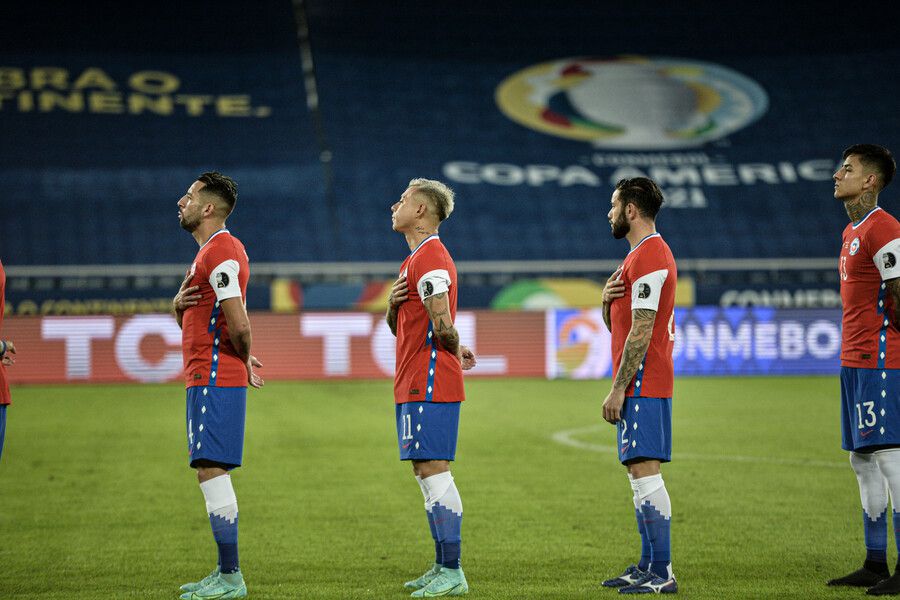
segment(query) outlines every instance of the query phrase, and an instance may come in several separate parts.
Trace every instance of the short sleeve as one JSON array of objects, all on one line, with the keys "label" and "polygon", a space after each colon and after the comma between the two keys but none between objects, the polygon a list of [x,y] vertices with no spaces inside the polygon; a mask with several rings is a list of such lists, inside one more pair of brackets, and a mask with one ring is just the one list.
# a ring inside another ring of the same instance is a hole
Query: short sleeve
[{"label": "short sleeve", "polygon": [[215,292],[218,302],[230,298],[242,296],[238,276],[240,267],[237,261],[233,259],[229,259],[222,262],[214,268],[210,270],[209,283]]},{"label": "short sleeve", "polygon": [[450,275],[446,269],[435,269],[427,272],[418,279],[417,286],[417,290],[422,301],[437,294],[443,293],[448,291],[451,284]]},{"label": "short sleeve", "polygon": [[662,289],[668,275],[668,269],[660,269],[639,277],[635,279],[632,285],[632,301],[631,306],[632,310],[639,309],[645,309],[658,310]]},{"label": "short sleeve", "polygon": [[900,277],[900,238],[895,238],[884,245],[873,254],[872,258],[881,275],[883,281]]}]

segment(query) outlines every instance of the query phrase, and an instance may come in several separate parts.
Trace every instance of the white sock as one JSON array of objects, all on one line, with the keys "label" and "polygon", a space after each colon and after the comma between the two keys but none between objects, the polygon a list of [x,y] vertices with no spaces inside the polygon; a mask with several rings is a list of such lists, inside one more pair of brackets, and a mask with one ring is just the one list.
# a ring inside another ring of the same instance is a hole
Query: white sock
[{"label": "white sock", "polygon": [[200,483],[200,487],[205,499],[207,512],[208,514],[218,516],[232,523],[237,519],[238,510],[237,501],[233,488],[230,475],[225,474]]}]

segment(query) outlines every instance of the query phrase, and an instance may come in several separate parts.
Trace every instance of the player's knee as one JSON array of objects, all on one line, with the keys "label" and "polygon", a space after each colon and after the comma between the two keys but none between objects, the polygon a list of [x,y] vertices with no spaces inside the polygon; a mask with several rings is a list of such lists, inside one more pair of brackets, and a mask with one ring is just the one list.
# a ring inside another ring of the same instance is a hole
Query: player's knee
[{"label": "player's knee", "polygon": [[873,470],[877,470],[878,468],[874,455],[856,452],[850,452],[849,457],[850,463],[855,473],[859,476],[863,475]]},{"label": "player's knee", "polygon": [[660,465],[659,461],[653,460],[639,460],[634,462],[630,462],[626,464],[629,474],[635,479],[660,474]]},{"label": "player's knee", "polygon": [[430,461],[414,461],[413,464],[414,471],[416,475],[423,479],[441,473],[446,472],[450,470],[449,462],[442,460],[432,460]]},{"label": "player's knee", "polygon": [[877,468],[886,479],[893,485],[900,482],[900,448],[891,448],[878,451],[873,454]]}]

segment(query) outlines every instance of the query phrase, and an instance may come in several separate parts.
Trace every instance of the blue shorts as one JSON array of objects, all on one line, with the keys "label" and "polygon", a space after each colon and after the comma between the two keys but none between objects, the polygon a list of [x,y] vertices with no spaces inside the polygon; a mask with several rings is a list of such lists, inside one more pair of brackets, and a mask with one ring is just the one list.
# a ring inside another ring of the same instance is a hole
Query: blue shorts
[{"label": "blue shorts", "polygon": [[6,416],[7,404],[0,404],[0,457],[2,457],[2,453],[4,442],[5,436],[6,420]]},{"label": "blue shorts", "polygon": [[621,419],[617,425],[617,443],[619,460],[624,464],[637,459],[650,459],[668,463],[671,459],[672,436],[671,432],[672,398],[658,398],[626,397],[622,408]]},{"label": "blue shorts", "polygon": [[395,405],[395,410],[398,442],[401,460],[444,460],[453,461],[455,457],[460,409],[461,402],[446,403],[432,402],[409,402]]},{"label": "blue shorts", "polygon": [[193,468],[200,459],[219,463],[229,470],[241,465],[246,411],[247,387],[230,387],[196,386],[187,388],[186,412],[189,462]]},{"label": "blue shorts", "polygon": [[849,451],[855,451],[869,446],[900,445],[900,369],[871,369],[847,367],[841,367],[840,375],[841,393],[841,414],[842,448]]}]

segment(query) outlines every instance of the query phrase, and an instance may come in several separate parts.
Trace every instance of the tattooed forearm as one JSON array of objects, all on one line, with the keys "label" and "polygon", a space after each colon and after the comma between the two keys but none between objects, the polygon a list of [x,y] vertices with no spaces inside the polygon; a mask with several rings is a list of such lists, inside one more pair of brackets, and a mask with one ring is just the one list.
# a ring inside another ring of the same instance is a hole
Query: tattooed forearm
[{"label": "tattooed forearm", "polygon": [[443,348],[454,354],[459,353],[459,335],[453,324],[450,311],[449,300],[445,291],[434,295],[426,299],[424,304],[432,323],[434,336]]},{"label": "tattooed forearm", "polygon": [[386,314],[386,321],[393,335],[396,337],[396,332],[398,312],[398,308],[393,306],[389,305]]},{"label": "tattooed forearm", "polygon": [[645,356],[651,340],[656,311],[649,309],[635,309],[632,313],[632,326],[626,341],[622,357],[613,387],[625,390],[629,386]]},{"label": "tattooed forearm", "polygon": [[892,300],[892,304],[893,308],[891,316],[890,314],[892,324],[896,329],[900,329],[900,278],[895,278],[885,282],[887,294]]},{"label": "tattooed forearm", "polygon": [[441,346],[454,355],[458,354],[460,344],[459,335],[453,324],[447,325],[442,321],[441,321],[435,330],[435,334]]},{"label": "tattooed forearm", "polygon": [[855,223],[859,221],[870,211],[876,206],[877,196],[872,192],[866,192],[857,198],[845,201],[845,208],[851,221]]},{"label": "tattooed forearm", "polygon": [[607,303],[602,304],[602,315],[608,331],[612,332],[611,321],[611,304]]}]

